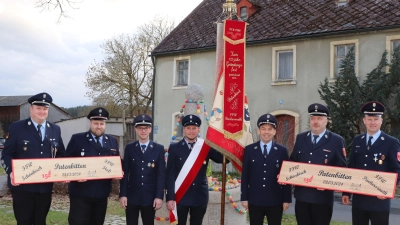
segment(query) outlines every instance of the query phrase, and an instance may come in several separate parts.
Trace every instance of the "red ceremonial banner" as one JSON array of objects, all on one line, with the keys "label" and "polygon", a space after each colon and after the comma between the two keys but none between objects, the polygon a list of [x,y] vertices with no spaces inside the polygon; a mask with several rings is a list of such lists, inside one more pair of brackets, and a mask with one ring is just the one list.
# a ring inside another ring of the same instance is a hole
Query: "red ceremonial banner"
[{"label": "red ceremonial banner", "polygon": [[229,138],[234,139],[239,139],[243,134],[243,119],[244,113],[243,109],[244,105],[244,81],[245,41],[246,23],[232,20],[226,20],[224,30],[224,72],[225,76],[224,91],[224,108],[223,121],[224,135]]},{"label": "red ceremonial banner", "polygon": [[245,93],[244,83],[245,79],[245,58],[246,22],[227,20],[223,23],[217,23],[217,38],[216,61],[216,81],[213,106],[210,115],[209,124],[206,137],[206,143],[226,156],[237,170],[241,173],[244,150],[246,145],[253,143],[252,132],[250,124],[250,117],[248,103]]}]

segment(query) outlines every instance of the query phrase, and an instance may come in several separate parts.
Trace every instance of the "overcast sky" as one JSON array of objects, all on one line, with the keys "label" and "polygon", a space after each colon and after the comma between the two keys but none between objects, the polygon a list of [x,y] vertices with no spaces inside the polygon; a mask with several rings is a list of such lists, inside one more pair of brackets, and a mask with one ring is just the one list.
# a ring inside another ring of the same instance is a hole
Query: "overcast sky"
[{"label": "overcast sky", "polygon": [[61,24],[57,24],[58,11],[42,11],[35,7],[36,0],[0,0],[0,96],[31,95],[42,92],[48,92],[53,98],[54,104],[64,107],[71,107],[91,104],[91,100],[84,96],[87,90],[84,84],[86,71],[93,61],[101,62],[104,57],[99,46],[106,40],[122,33],[133,33],[137,27],[151,20],[157,15],[174,19],[176,25],[188,15],[202,0],[153,0],[149,1],[127,0],[83,0],[77,5],[80,9],[67,8],[69,19],[63,18]]}]

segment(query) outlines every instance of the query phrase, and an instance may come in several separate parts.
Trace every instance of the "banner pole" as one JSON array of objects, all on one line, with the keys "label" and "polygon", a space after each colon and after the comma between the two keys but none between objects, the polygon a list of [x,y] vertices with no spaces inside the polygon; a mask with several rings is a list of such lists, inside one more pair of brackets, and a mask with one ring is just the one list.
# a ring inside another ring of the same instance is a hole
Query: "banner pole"
[{"label": "banner pole", "polygon": [[224,225],[225,207],[226,183],[226,159],[225,155],[223,155],[222,172],[222,182],[221,199],[221,218],[220,225]]}]

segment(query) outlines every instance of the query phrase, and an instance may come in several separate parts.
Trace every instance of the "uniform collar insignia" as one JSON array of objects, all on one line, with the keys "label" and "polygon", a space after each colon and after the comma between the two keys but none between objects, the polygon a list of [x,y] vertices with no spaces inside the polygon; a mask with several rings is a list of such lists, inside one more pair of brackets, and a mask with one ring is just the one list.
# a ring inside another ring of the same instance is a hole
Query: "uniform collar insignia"
[{"label": "uniform collar insignia", "polygon": [[384,137],[381,137],[381,140],[385,140]]},{"label": "uniform collar insignia", "polygon": [[106,135],[105,138],[106,139],[108,140],[108,137]]},{"label": "uniform collar insignia", "polygon": [[150,144],[150,147],[153,148],[153,145]]},{"label": "uniform collar insignia", "polygon": [[329,138],[328,137],[325,133],[325,138]]},{"label": "uniform collar insignia", "polygon": [[277,150],[277,147],[274,147],[275,150]]},{"label": "uniform collar insignia", "polygon": [[364,139],[365,136],[362,136],[361,139]]},{"label": "uniform collar insignia", "polygon": [[182,142],[182,146],[183,145],[186,143]]},{"label": "uniform collar insignia", "polygon": [[259,146],[255,146],[254,149],[257,149],[258,147]]},{"label": "uniform collar insignia", "polygon": [[137,142],[135,146],[138,146],[138,144]]},{"label": "uniform collar insignia", "polygon": [[47,123],[47,127],[50,127],[49,123]]},{"label": "uniform collar insignia", "polygon": [[31,123],[32,122],[28,121],[28,125],[31,125]]},{"label": "uniform collar insignia", "polygon": [[310,132],[308,132],[307,135],[308,137],[310,134]]},{"label": "uniform collar insignia", "polygon": [[87,134],[86,137],[89,137],[89,134]]}]

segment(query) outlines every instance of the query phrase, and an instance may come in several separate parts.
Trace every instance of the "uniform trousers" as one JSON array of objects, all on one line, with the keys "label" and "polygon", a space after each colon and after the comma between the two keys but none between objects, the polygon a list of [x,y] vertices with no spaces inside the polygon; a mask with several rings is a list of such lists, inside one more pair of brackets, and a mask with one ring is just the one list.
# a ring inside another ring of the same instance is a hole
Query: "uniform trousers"
[{"label": "uniform trousers", "polygon": [[46,219],[51,203],[52,197],[52,193],[46,193],[32,192],[12,190],[11,192],[13,200],[13,207],[14,215],[17,221],[17,225],[46,225]]},{"label": "uniform trousers", "polygon": [[178,204],[177,207],[178,225],[186,225],[188,213],[190,213],[190,225],[202,225],[202,222],[207,208],[207,204],[203,205],[195,206],[186,206]]},{"label": "uniform trousers", "polygon": [[271,206],[265,207],[267,206],[261,206],[253,205],[249,204],[249,211],[250,225],[263,225],[263,223],[265,215],[267,217],[268,225],[281,225],[282,216],[283,210],[283,204],[281,205],[275,206]]},{"label": "uniform trousers", "polygon": [[352,224],[355,225],[369,225],[369,221],[371,221],[371,225],[389,225],[389,211],[371,211],[361,210],[355,207],[352,207]]},{"label": "uniform trousers", "polygon": [[143,225],[154,225],[154,220],[155,212],[153,205],[143,206],[128,204],[126,210],[125,209],[126,215],[126,224],[129,225],[138,225],[139,213],[140,210]]},{"label": "uniform trousers", "polygon": [[309,203],[301,201],[296,200],[295,207],[295,212],[297,223],[299,225],[329,225],[331,220],[333,208],[333,206],[329,204],[319,204]]},{"label": "uniform trousers", "polygon": [[70,196],[70,209],[68,219],[70,225],[103,225],[105,218],[107,208],[108,198],[98,198],[80,197]]}]

